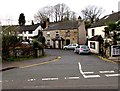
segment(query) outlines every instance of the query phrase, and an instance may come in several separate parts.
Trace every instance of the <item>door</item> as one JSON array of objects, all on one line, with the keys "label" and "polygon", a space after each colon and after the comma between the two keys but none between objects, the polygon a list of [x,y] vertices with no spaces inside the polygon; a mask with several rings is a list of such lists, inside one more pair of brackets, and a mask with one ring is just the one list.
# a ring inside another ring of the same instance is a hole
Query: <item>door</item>
[{"label": "door", "polygon": [[70,40],[68,39],[66,39],[66,45],[69,45],[70,44]]}]

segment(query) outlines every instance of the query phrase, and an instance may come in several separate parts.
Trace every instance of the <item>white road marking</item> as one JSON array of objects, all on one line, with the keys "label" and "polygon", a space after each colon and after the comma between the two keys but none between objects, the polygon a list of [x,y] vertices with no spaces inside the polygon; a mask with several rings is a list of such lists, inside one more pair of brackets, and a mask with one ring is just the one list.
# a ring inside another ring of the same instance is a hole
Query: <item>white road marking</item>
[{"label": "white road marking", "polygon": [[120,74],[105,74],[105,76],[110,77],[120,76]]},{"label": "white road marking", "polygon": [[85,75],[85,73],[95,73],[93,72],[84,72],[82,71],[82,67],[79,61],[78,66],[79,64],[79,70],[81,74],[82,74],[84,78],[93,78],[100,77],[100,75]]},{"label": "white road marking", "polygon": [[79,79],[81,77],[65,77],[65,79]]},{"label": "white road marking", "polygon": [[85,74],[93,74],[95,72],[82,72]]},{"label": "white road marking", "polygon": [[82,75],[85,73],[83,72],[82,69],[80,62],[78,63],[79,67],[79,70]]},{"label": "white road marking", "polygon": [[42,78],[42,81],[53,80],[58,80],[60,78]]},{"label": "white road marking", "polygon": [[1,80],[0,82],[2,82]]},{"label": "white road marking", "polygon": [[114,73],[116,71],[98,71],[101,73]]},{"label": "white road marking", "polygon": [[95,78],[100,77],[100,75],[84,75],[84,78]]},{"label": "white road marking", "polygon": [[26,81],[35,81],[37,79],[29,79]]}]

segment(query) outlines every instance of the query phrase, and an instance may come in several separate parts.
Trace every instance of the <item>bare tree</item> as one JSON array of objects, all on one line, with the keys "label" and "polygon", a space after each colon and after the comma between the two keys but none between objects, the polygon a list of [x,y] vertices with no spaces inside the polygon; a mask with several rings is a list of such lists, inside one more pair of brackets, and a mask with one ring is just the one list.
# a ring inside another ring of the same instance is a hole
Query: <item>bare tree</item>
[{"label": "bare tree", "polygon": [[54,11],[56,23],[58,20],[59,17],[59,21],[63,21],[63,18],[67,16],[69,11],[69,8],[66,4],[62,3],[63,4],[58,4],[54,6]]},{"label": "bare tree", "polygon": [[96,6],[88,6],[83,10],[81,11],[83,15],[83,17],[86,21],[90,21],[92,23],[99,19],[99,18],[104,11],[103,9]]},{"label": "bare tree", "polygon": [[66,4],[62,3],[61,6],[61,12],[60,10],[61,14],[61,20],[62,22],[65,15],[69,20],[69,8]]},{"label": "bare tree", "polygon": [[40,22],[42,21],[46,21],[47,17],[48,18],[53,21],[54,18],[56,22],[61,21],[63,21],[65,17],[66,18],[67,18],[68,21],[70,17],[70,10],[68,6],[66,4],[62,3],[63,4],[57,4],[53,6],[47,6],[40,9],[35,16],[35,19]]},{"label": "bare tree", "polygon": [[70,19],[71,20],[76,20],[76,13],[74,11],[70,11],[70,17],[69,15]]},{"label": "bare tree", "polygon": [[58,4],[54,6],[54,10],[55,18],[56,23],[58,20],[58,16],[60,21],[60,4]]},{"label": "bare tree", "polygon": [[51,19],[52,17],[53,19],[53,7],[51,6],[48,6],[41,8],[37,13],[35,16],[36,20],[40,22],[42,21],[46,21],[47,18]]}]

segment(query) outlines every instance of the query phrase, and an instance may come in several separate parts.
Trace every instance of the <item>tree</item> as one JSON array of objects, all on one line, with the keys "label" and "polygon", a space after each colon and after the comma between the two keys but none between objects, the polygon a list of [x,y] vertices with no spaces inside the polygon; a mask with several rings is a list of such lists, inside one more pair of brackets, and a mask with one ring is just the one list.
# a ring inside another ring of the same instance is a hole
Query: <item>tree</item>
[{"label": "tree", "polygon": [[83,17],[85,21],[89,21],[90,23],[91,24],[97,21],[101,15],[104,11],[103,9],[96,6],[88,6],[83,10],[81,11],[83,15]]},{"label": "tree", "polygon": [[43,35],[42,31],[39,31],[38,36],[38,42],[42,43],[41,50],[42,48],[42,56],[44,56],[44,48],[46,39],[45,38]]},{"label": "tree", "polygon": [[74,11],[71,11],[70,10],[69,15],[70,20],[74,20],[72,21],[76,20],[76,13]]},{"label": "tree", "polygon": [[56,22],[58,21],[58,17],[59,19],[59,21],[63,21],[66,16],[68,19],[69,15],[69,8],[66,4],[62,3],[63,4],[58,4],[54,6],[54,14]]},{"label": "tree", "polygon": [[105,32],[107,39],[108,37],[112,39],[112,44],[115,45],[117,44],[117,40],[119,36],[116,31],[120,29],[120,21],[116,22],[109,22],[107,23],[107,27],[105,28]]},{"label": "tree", "polygon": [[21,13],[19,17],[19,21],[18,19],[19,23],[20,26],[25,25],[26,20],[25,19],[24,13]]},{"label": "tree", "polygon": [[39,10],[38,10],[37,14],[34,15],[36,21],[40,22],[38,23],[46,21],[48,17],[49,19],[52,18],[53,18],[53,7],[51,6],[47,6],[45,7],[44,7]]},{"label": "tree", "polygon": [[34,14],[36,15],[34,16],[36,21],[38,21],[40,22],[38,23],[43,22],[48,18],[53,21],[54,18],[56,22],[61,21],[63,21],[65,17],[69,17],[69,7],[63,3],[61,4],[57,4],[53,6],[47,6],[40,9],[37,13],[38,14]]}]

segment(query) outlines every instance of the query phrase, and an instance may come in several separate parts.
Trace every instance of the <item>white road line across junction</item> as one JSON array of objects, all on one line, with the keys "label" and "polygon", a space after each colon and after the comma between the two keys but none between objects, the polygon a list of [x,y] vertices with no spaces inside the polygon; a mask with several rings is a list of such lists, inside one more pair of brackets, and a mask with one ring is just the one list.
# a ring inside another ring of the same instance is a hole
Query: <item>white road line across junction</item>
[{"label": "white road line across junction", "polygon": [[114,73],[116,71],[98,71],[101,73]]},{"label": "white road line across junction", "polygon": [[113,77],[120,76],[120,74],[105,74],[105,76],[109,77]]},{"label": "white road line across junction", "polygon": [[82,71],[82,67],[79,61],[78,63],[79,67],[79,71],[83,76],[85,78],[93,78],[100,77],[100,75],[85,75],[85,73],[95,73],[93,72],[84,72]]},{"label": "white road line across junction", "polygon": [[60,78],[42,78],[42,81],[53,80],[58,80]]}]

